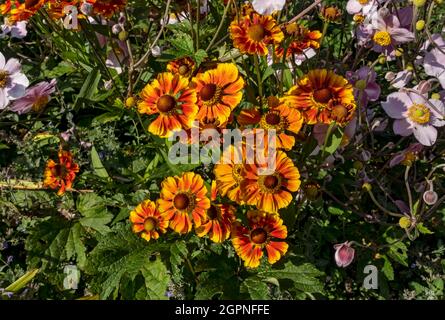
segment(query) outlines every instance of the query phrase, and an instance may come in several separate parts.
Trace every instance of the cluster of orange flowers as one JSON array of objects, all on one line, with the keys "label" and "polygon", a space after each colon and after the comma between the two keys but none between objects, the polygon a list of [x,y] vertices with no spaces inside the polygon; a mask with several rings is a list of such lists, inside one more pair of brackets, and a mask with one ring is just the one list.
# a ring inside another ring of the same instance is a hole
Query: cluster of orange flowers
[{"label": "cluster of orange flowers", "polygon": [[236,209],[233,205],[219,202],[216,187],[216,181],[213,181],[210,194],[201,176],[192,172],[185,172],[181,176],[169,177],[162,182],[160,196],[157,202],[146,200],[137,206],[130,214],[130,220],[133,226],[133,231],[138,234],[147,241],[159,238],[160,233],[166,233],[167,227],[181,234],[189,233],[193,228],[199,237],[207,236],[214,242],[219,243],[225,241],[231,236],[233,245],[238,255],[244,260],[245,266],[254,268],[259,265],[265,249],[269,263],[275,263],[286,253],[288,246],[283,240],[287,237],[287,230],[278,214],[257,210],[252,210],[247,213],[248,227],[236,220]]},{"label": "cluster of orange flowers", "polygon": [[105,1],[93,0],[85,0],[87,1],[79,0],[66,1],[54,0],[25,0],[24,2],[7,0],[5,3],[0,5],[0,13],[7,17],[9,23],[14,23],[20,21],[27,21],[41,9],[45,9],[50,16],[55,19],[63,17],[66,13],[63,12],[63,9],[68,6],[74,6],[79,8],[79,13],[82,5],[85,3],[92,6],[92,14],[100,15],[104,17],[110,17],[115,13],[122,10],[125,6],[128,0],[109,0]]},{"label": "cluster of orange flowers", "polygon": [[[345,78],[325,69],[316,69],[299,78],[295,85],[281,98],[271,97],[261,101],[261,106],[236,110],[242,100],[245,82],[235,63],[214,63],[206,67],[197,67],[193,59],[186,57],[169,62],[167,70],[142,89],[137,107],[139,113],[154,116],[148,128],[149,132],[160,137],[168,137],[178,130],[190,130],[197,119],[200,130],[209,128],[223,130],[230,124],[256,129],[275,130],[277,137],[276,169],[264,175],[265,165],[246,163],[245,144],[241,151],[233,147],[228,152],[224,152],[222,161],[214,166],[214,178],[210,191],[206,186],[205,182],[199,174],[187,172],[179,176],[166,178],[162,183],[159,199],[155,201],[147,200],[137,206],[130,214],[133,231],[146,240],[156,239],[169,228],[183,235],[194,230],[199,237],[207,236],[213,241],[219,243],[231,238],[235,250],[247,267],[258,267],[265,252],[270,263],[276,263],[287,251],[287,229],[279,215],[279,210],[288,206],[293,201],[292,193],[297,192],[301,184],[299,171],[285,152],[292,149],[296,142],[296,136],[304,123],[310,125],[319,123],[344,125],[350,121],[354,114],[356,106],[352,86]],[[320,31],[312,31],[298,24],[278,25],[272,16],[263,16],[251,10],[246,10],[244,16],[231,22],[230,31],[234,46],[243,53],[257,55],[266,55],[272,47],[272,53],[278,57],[300,54],[309,48],[319,49],[321,36]],[[78,168],[73,162],[70,153],[60,152],[58,165],[50,159],[45,172],[45,185],[54,188],[60,188],[59,194],[70,188]],[[237,205],[251,206],[247,214],[247,227],[236,218],[236,206],[221,200],[224,196]],[[285,32],[292,40],[286,45],[282,44]]]}]

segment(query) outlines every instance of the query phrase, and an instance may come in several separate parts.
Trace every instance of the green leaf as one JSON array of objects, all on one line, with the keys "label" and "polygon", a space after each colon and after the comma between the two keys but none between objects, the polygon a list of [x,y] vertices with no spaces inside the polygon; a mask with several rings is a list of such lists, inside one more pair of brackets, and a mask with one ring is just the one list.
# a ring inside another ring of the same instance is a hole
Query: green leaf
[{"label": "green leaf", "polygon": [[383,266],[382,271],[388,280],[392,281],[393,279],[394,281],[394,270],[390,261],[386,256],[382,256],[384,260],[384,262]]},{"label": "green leaf", "polygon": [[109,178],[108,172],[107,171],[103,165],[101,161],[97,151],[94,146],[93,146],[91,150],[91,158],[93,167],[96,174],[98,176],[102,178]]},{"label": "green leaf", "polygon": [[83,230],[81,224],[75,223],[70,230],[67,241],[66,246],[66,257],[68,260],[75,256],[77,257],[77,261],[80,268],[84,268],[83,267],[86,261],[86,248],[81,239],[81,235]]},{"label": "green leaf", "polygon": [[435,233],[431,231],[422,223],[418,223],[416,226],[419,232],[423,234],[432,234]]},{"label": "green leaf", "polygon": [[94,193],[88,193],[84,194],[81,194],[77,200],[76,207],[77,209],[82,215],[87,217],[94,216],[104,211],[106,211],[106,207],[105,202],[101,197]]},{"label": "green leaf", "polygon": [[147,294],[146,299],[157,300],[166,300],[167,298],[165,294],[167,290],[170,279],[167,269],[159,257],[154,262],[150,261],[143,266],[142,270],[142,274],[145,280],[146,292]]},{"label": "green leaf", "polygon": [[275,71],[272,67],[268,67],[264,72],[262,78],[262,82],[263,82],[272,75],[273,75]]},{"label": "green leaf", "polygon": [[258,276],[265,278],[273,277],[279,279],[287,279],[292,280],[296,289],[305,292],[312,293],[319,292],[319,293],[323,292],[323,285],[319,278],[324,274],[311,264],[307,263],[297,266],[288,261],[284,266],[284,269],[272,269],[265,271],[259,272]]},{"label": "green leaf", "polygon": [[110,230],[108,226],[105,226],[113,219],[113,215],[108,212],[103,199],[97,195],[93,193],[86,194],[82,194],[79,198],[77,202],[77,210],[81,213],[83,217],[79,221],[82,226],[86,227],[91,228],[101,233],[106,233]]},{"label": "green leaf", "polygon": [[328,206],[328,212],[335,215],[340,215],[344,213],[344,210],[340,208],[330,206],[329,208]]},{"label": "green leaf", "polygon": [[393,243],[390,248],[387,254],[390,258],[404,266],[408,267],[408,265],[407,258],[408,260],[407,250],[408,250],[405,244],[401,241],[395,242],[395,240],[391,239],[388,238],[387,241],[391,243]]},{"label": "green leaf", "polygon": [[249,294],[251,299],[258,300],[266,300],[270,299],[269,289],[267,284],[263,282],[257,277],[249,277],[242,282],[240,290],[241,292]]},{"label": "green leaf", "polygon": [[182,274],[180,272],[180,268],[183,264],[184,259],[188,254],[188,250],[185,241],[177,241],[172,244],[171,243],[170,252],[170,263],[174,279],[176,280],[180,280],[182,278]]},{"label": "green leaf", "polygon": [[193,57],[195,61],[198,66],[202,63],[207,56],[207,52],[205,50],[199,49],[193,56]]},{"label": "green leaf", "polygon": [[5,291],[10,292],[16,293],[17,292],[23,288],[36,276],[39,271],[39,269],[34,269],[30,271],[29,271],[21,277],[5,288]]},{"label": "green leaf", "polygon": [[94,118],[93,120],[93,124],[106,124],[106,123],[118,121],[121,117],[119,114],[117,114],[110,112],[108,112]]},{"label": "green leaf", "polygon": [[332,154],[337,150],[341,143],[343,138],[343,131],[339,128],[337,128],[328,138],[327,143],[324,149],[324,152],[328,154]]},{"label": "green leaf", "polygon": [[[91,251],[90,258],[87,263],[87,271],[96,276],[96,285],[102,299],[108,299],[112,293],[115,298],[120,287],[129,281],[133,281],[138,274],[142,274],[142,272],[150,261],[150,257],[156,252],[168,250],[169,244],[161,244],[154,242],[147,242],[133,234],[127,225],[121,224],[114,231],[104,236],[100,236],[98,245]],[[156,273],[162,275],[161,266]],[[165,277],[163,275],[161,283],[166,283]],[[165,291],[156,293],[159,295],[164,294]],[[148,275],[147,270],[143,271]]]},{"label": "green leaf", "polygon": [[91,99],[94,95],[96,93],[99,82],[101,78],[101,75],[98,68],[94,68],[88,75],[79,93],[76,98],[74,105],[74,109],[78,107],[82,101]]}]

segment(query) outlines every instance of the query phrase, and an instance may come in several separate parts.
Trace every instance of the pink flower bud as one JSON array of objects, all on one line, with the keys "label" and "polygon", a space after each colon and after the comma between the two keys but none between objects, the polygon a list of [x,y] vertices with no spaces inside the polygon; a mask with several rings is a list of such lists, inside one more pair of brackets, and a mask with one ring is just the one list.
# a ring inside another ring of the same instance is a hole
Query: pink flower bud
[{"label": "pink flower bud", "polygon": [[433,205],[437,202],[438,198],[438,194],[435,191],[431,190],[427,190],[429,191],[424,192],[423,197],[424,202],[429,205]]},{"label": "pink flower bud", "polygon": [[112,27],[112,33],[114,34],[118,34],[123,30],[121,25],[119,24],[114,24]]},{"label": "pink flower bud", "polygon": [[334,249],[336,250],[335,255],[335,259],[337,266],[342,267],[346,267],[351,264],[354,258],[355,254],[355,250],[351,247],[352,243],[347,241],[345,243],[339,244],[334,245]]}]

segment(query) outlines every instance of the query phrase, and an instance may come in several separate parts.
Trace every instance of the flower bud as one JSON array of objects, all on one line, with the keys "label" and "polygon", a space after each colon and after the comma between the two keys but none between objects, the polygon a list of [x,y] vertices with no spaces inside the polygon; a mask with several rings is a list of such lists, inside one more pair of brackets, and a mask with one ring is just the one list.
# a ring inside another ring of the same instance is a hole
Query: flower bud
[{"label": "flower bud", "polygon": [[425,22],[424,20],[420,20],[416,22],[416,30],[419,31],[423,30],[425,26]]},{"label": "flower bud", "polygon": [[365,90],[367,86],[366,80],[362,79],[360,80],[359,80],[355,83],[355,87],[359,90]]},{"label": "flower bud", "polygon": [[396,75],[394,72],[389,71],[389,73],[388,71],[385,75],[385,79],[388,81],[391,81],[395,79]]},{"label": "flower bud", "polygon": [[136,104],[136,99],[133,97],[128,97],[125,102],[125,106],[129,108],[134,107]]},{"label": "flower bud", "polygon": [[404,216],[399,219],[399,226],[404,229],[406,229],[410,227],[411,225],[411,220],[407,217]]},{"label": "flower bud", "polygon": [[357,160],[355,162],[354,160],[353,167],[357,170],[362,170],[363,168],[364,167],[362,162]]},{"label": "flower bud", "polygon": [[118,37],[120,41],[124,41],[127,40],[128,36],[128,32],[124,31],[120,31],[122,32],[119,32]]},{"label": "flower bud", "polygon": [[413,5],[417,7],[423,7],[425,5],[426,1],[427,0],[413,0]]},{"label": "flower bud", "polygon": [[385,56],[381,56],[378,58],[378,62],[381,64],[385,64],[386,62],[386,57]]},{"label": "flower bud", "polygon": [[362,188],[363,189],[367,191],[368,192],[372,190],[372,188],[371,184],[366,182],[367,183],[363,183]]},{"label": "flower bud", "polygon": [[117,34],[116,35],[118,34],[123,30],[121,25],[118,24],[114,24],[111,29],[113,34]]},{"label": "flower bud", "polygon": [[347,241],[345,243],[339,244],[334,245],[335,252],[335,256],[334,256],[337,266],[342,267],[346,267],[351,264],[354,258],[355,254],[355,250],[351,247],[352,243]]},{"label": "flower bud", "polygon": [[431,99],[440,100],[441,97],[439,93],[434,93],[431,95]]},{"label": "flower bud", "polygon": [[433,190],[431,189],[425,192],[424,191],[423,198],[424,202],[429,205],[433,205],[436,203],[438,199],[438,194]]},{"label": "flower bud", "polygon": [[403,48],[397,48],[395,51],[395,53],[396,57],[400,57],[402,56],[404,51],[403,52]]}]

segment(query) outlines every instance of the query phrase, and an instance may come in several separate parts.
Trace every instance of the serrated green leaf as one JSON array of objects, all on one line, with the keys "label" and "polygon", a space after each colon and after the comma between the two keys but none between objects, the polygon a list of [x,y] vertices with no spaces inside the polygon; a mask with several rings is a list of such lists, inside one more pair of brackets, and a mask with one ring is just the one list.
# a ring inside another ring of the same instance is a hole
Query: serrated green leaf
[{"label": "serrated green leaf", "polygon": [[145,280],[147,299],[158,300],[165,300],[168,298],[165,294],[167,290],[170,279],[167,269],[160,259],[159,257],[154,261],[150,261],[143,266],[142,270],[142,274]]},{"label": "serrated green leaf", "polygon": [[312,293],[319,292],[323,292],[323,285],[319,278],[324,274],[311,264],[307,263],[297,266],[290,262],[286,262],[283,269],[272,269],[258,273],[258,276],[266,278],[273,277],[279,279],[287,279],[292,280],[296,289],[305,292]]},{"label": "serrated green leaf", "polygon": [[251,299],[258,300],[266,300],[270,299],[269,289],[266,283],[262,282],[258,277],[249,277],[243,281],[240,288],[241,292],[247,293],[249,294]]},{"label": "serrated green leaf", "polygon": [[137,275],[141,273],[146,264],[150,262],[150,257],[156,252],[168,250],[169,244],[161,244],[154,242],[149,243],[133,234],[128,226],[121,224],[116,230],[104,236],[99,237],[99,243],[93,250],[87,263],[87,271],[92,274],[100,275],[98,284],[101,298],[105,299],[111,296],[114,297],[118,294],[120,285],[122,285],[121,281],[133,281]]}]

